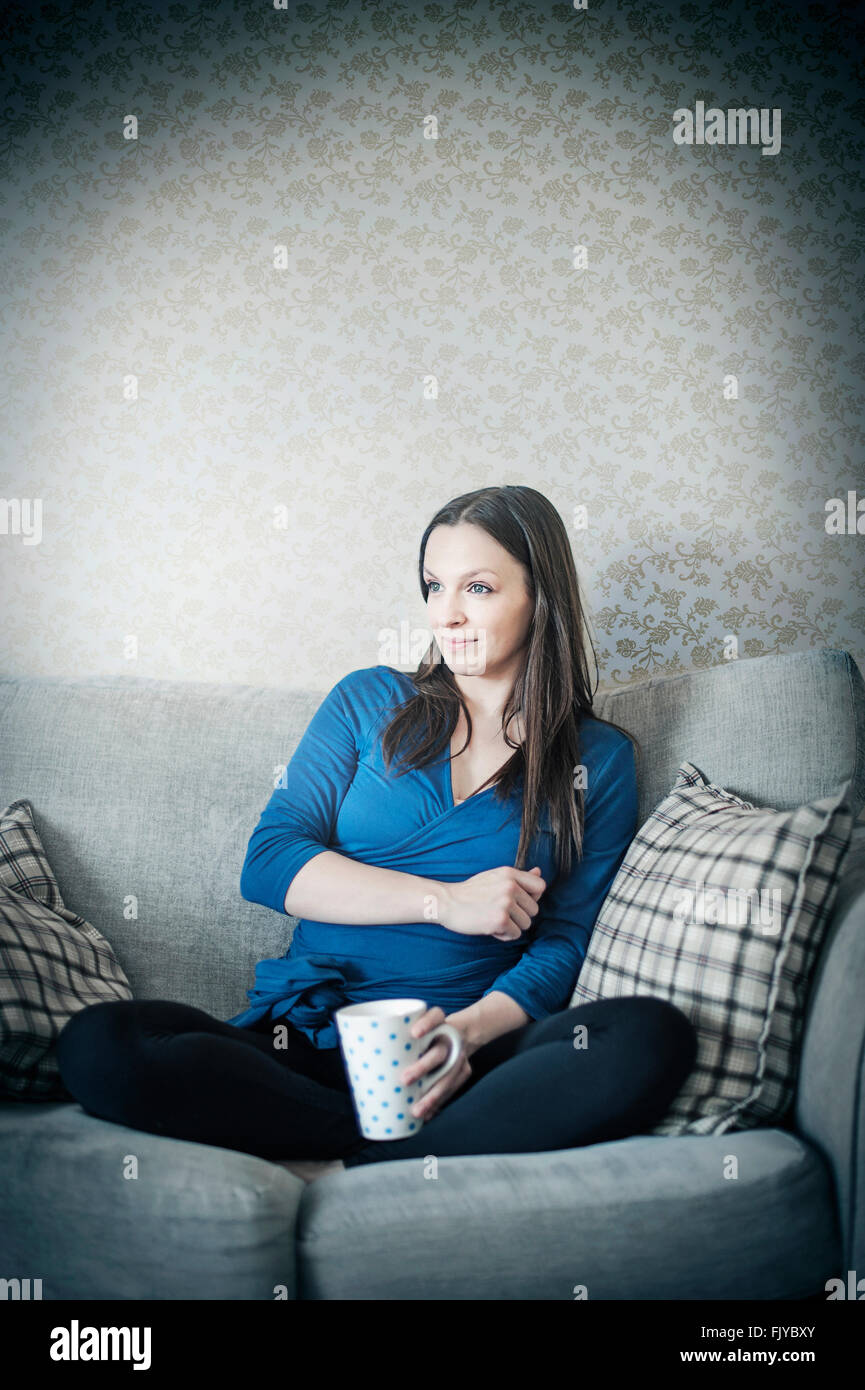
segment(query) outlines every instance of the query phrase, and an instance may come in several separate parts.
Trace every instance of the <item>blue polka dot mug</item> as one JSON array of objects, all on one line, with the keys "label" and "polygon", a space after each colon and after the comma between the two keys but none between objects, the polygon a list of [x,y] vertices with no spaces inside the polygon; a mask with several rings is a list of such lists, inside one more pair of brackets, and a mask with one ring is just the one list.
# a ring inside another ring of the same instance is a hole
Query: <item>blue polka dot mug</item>
[{"label": "blue polka dot mug", "polygon": [[[412,1114],[412,1105],[458,1062],[462,1048],[462,1036],[456,1028],[446,1023],[440,1024],[419,1037],[412,1037],[412,1025],[427,1012],[428,1006],[422,999],[405,998],[379,1000],[343,1006],[334,1013],[346,1073],[349,1080],[359,1127],[364,1137],[371,1140],[390,1140],[408,1136],[423,1127],[423,1119]],[[450,1055],[441,1065],[406,1086],[402,1080],[403,1072],[419,1058],[439,1035],[450,1040]]]}]

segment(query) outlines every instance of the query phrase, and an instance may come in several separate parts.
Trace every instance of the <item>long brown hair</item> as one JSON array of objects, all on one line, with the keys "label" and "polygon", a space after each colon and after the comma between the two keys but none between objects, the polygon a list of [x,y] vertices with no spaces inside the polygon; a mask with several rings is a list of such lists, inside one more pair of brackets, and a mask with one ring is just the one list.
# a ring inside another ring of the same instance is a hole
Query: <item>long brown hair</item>
[{"label": "long brown hair", "polygon": [[[572,862],[572,841],[581,860],[585,802],[583,788],[574,786],[573,772],[580,763],[580,722],[592,713],[598,673],[597,657],[585,617],[570,541],[558,512],[543,494],[528,486],[486,487],[454,498],[435,514],[421,538],[418,569],[421,592],[426,603],[429,587],[423,576],[427,540],[434,527],[467,522],[482,528],[523,565],[534,608],[525,661],[502,713],[502,733],[515,754],[477,790],[493,783],[498,801],[506,801],[522,771],[524,775],[521,829],[514,867],[521,868],[537,829],[542,806],[548,805],[559,872],[569,872]],[[472,724],[462,695],[434,640],[411,678],[417,692],[401,705],[381,737],[386,771],[405,743],[404,770],[426,766],[449,744],[462,709],[468,732],[465,748],[471,740]],[[506,732],[511,721],[519,713],[527,735],[522,746],[514,743]],[[595,689],[590,689],[585,644],[588,637],[595,660]],[[611,720],[601,720],[628,736],[640,754],[637,738]]]}]

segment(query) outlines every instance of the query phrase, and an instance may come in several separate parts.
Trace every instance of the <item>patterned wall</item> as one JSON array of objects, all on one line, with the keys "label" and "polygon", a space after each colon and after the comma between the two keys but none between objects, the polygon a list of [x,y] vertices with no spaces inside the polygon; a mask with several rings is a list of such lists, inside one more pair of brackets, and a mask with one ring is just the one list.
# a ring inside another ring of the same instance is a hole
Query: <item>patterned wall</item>
[{"label": "patterned wall", "polygon": [[[546,492],[569,524],[606,685],[720,663],[733,637],[740,658],[827,645],[851,650],[865,667],[865,536],[826,533],[826,500],[864,497],[862,33],[832,5],[654,3],[380,3],[157,5],[77,2],[7,5],[3,27],[3,430],[0,667],[14,674],[114,673],[326,688],[349,670],[384,660],[411,667],[410,634],[425,623],[414,570],[418,540],[432,512],[454,494],[491,483],[527,483]],[[782,145],[675,143],[674,110],[778,109]],[[380,646],[382,629],[402,633],[404,658]]]}]

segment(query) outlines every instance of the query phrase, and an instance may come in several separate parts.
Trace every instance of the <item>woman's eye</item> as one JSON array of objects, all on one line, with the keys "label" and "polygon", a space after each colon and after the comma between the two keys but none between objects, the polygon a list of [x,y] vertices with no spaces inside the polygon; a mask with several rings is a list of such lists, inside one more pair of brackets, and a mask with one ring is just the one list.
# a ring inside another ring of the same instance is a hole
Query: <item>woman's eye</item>
[{"label": "woman's eye", "polygon": [[[492,591],[490,587],[483,584],[479,581],[474,581],[469,587],[470,589],[475,588],[479,588],[488,593]],[[433,592],[435,587],[440,583],[438,581],[428,580],[428,591]]]}]

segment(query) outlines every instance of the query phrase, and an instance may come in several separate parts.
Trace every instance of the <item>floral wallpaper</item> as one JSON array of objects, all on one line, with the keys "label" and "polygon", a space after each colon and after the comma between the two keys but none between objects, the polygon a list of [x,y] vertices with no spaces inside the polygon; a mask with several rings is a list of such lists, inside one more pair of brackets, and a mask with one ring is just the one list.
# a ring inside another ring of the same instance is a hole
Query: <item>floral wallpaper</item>
[{"label": "floral wallpaper", "polygon": [[606,686],[763,654],[828,646],[846,648],[865,666],[865,466],[863,462],[863,32],[847,6],[768,3],[347,3],[136,4],[7,3],[2,20],[3,465],[0,474],[0,668],[11,674],[115,673],[325,689],[349,670],[383,661],[411,668],[411,640],[426,620],[415,571],[418,541],[433,511],[455,494],[493,483],[525,483],[546,492],[568,524]]}]

